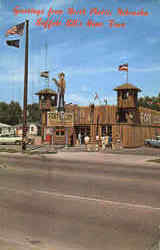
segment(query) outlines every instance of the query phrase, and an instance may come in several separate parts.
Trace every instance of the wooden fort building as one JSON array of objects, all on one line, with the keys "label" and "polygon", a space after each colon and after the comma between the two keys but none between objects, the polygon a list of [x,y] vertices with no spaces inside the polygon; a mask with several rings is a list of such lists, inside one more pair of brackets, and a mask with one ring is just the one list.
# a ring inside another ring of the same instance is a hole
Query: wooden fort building
[{"label": "wooden fort building", "polygon": [[65,104],[65,112],[63,113],[57,112],[56,105],[57,107],[57,93],[51,89],[44,89],[36,93],[39,97],[39,102],[41,111],[42,137],[43,142],[47,141],[51,144],[68,145],[75,145],[79,143],[79,135],[81,135],[81,143],[84,143],[84,139],[85,135],[88,135],[91,143],[96,143],[96,136],[102,137],[110,135],[112,138],[113,145],[120,145],[123,147],[138,147],[144,145],[144,140],[155,136],[160,135],[160,112],[144,108],[138,106],[138,94],[141,90],[133,85],[128,83],[127,83],[115,88],[117,95],[117,105],[97,105],[91,104],[88,106],[82,106],[71,104]]}]

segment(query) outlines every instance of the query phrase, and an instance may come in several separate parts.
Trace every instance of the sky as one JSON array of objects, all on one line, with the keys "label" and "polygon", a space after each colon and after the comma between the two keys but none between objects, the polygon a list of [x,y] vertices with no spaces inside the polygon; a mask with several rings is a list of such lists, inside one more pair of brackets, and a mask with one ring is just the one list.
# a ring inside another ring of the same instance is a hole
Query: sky
[{"label": "sky", "polygon": [[[126,83],[126,72],[118,70],[118,66],[123,64],[128,63],[128,82],[139,87],[142,91],[139,96],[156,96],[160,91],[159,87],[160,69],[160,24],[159,20],[160,8],[160,0],[55,0],[51,1],[47,0],[0,0],[0,82],[0,100],[9,103],[13,100],[18,102],[23,105],[25,38],[25,33],[21,36],[13,36],[5,37],[5,32],[13,26],[25,21],[27,18],[29,21],[29,58],[28,103],[38,102],[38,98],[35,93],[48,86],[47,82],[40,76],[40,72],[49,70],[50,74],[50,78],[49,87],[56,91],[56,87],[52,79],[53,77],[58,78],[58,73],[64,72],[66,80],[66,87],[65,102],[72,103],[80,105],[87,105],[94,101],[95,92],[99,97],[97,104],[102,103],[106,97],[109,105],[116,104],[116,93],[113,89],[122,84]],[[56,21],[60,17],[61,25],[56,27],[52,26],[50,29],[35,25],[40,16],[46,22],[49,8],[53,10],[63,10],[63,15],[53,15],[49,18]],[[124,11],[128,8],[129,11],[141,11],[148,12],[148,16],[120,16],[118,13],[118,7]],[[44,14],[38,15],[32,14],[21,14],[15,15],[13,10],[17,5],[19,9],[30,9],[43,10]],[[98,11],[109,10],[112,12],[112,16],[102,15],[90,15],[90,10],[96,7]],[[6,40],[16,39],[20,37],[20,48],[11,47],[6,44]],[[68,27],[65,25],[68,19],[77,19],[83,26]],[[76,11],[85,9],[85,15],[68,15],[68,8],[74,8]],[[88,27],[86,24],[89,19],[95,22],[102,22],[104,25],[100,27]],[[125,27],[109,27],[109,20],[113,20],[117,23],[125,23]]]}]

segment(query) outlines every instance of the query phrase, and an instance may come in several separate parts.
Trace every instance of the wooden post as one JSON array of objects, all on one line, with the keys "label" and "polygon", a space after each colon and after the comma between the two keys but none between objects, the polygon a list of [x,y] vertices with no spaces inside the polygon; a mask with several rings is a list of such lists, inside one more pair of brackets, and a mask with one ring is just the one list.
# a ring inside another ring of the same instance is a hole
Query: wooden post
[{"label": "wooden post", "polygon": [[25,58],[24,75],[24,92],[23,109],[23,126],[22,143],[22,151],[26,150],[26,146],[27,132],[27,101],[28,85],[28,32],[29,24],[29,20],[26,20],[26,31],[25,48]]},{"label": "wooden post", "polygon": [[66,126],[65,131],[65,146],[67,149],[69,142],[69,137],[68,139],[69,133],[68,132],[68,128]]}]

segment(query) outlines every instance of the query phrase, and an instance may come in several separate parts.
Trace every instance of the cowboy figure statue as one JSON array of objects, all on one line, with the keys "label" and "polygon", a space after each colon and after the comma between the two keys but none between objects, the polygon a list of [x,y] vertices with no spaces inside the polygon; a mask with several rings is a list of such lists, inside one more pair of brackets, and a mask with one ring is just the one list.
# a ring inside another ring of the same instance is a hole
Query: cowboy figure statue
[{"label": "cowboy figure statue", "polygon": [[66,85],[65,78],[64,80],[65,74],[63,72],[58,75],[59,79],[57,82],[57,79],[54,78],[52,79],[55,83],[58,88],[58,111],[63,111],[64,113],[64,97]]}]

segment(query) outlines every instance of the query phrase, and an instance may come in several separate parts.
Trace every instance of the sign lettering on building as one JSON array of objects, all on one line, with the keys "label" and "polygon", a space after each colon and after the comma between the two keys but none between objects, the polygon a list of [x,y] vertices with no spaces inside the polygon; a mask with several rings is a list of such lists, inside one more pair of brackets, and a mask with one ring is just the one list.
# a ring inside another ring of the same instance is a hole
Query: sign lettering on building
[{"label": "sign lettering on building", "polygon": [[145,112],[141,112],[140,114],[140,118],[141,124],[151,124],[152,120],[151,119],[151,113]]},{"label": "sign lettering on building", "polygon": [[140,115],[141,124],[151,125],[152,124],[160,124],[160,115],[152,113],[146,112],[141,112]]},{"label": "sign lettering on building", "polygon": [[68,112],[67,112],[63,114],[56,112],[48,112],[47,115],[47,126],[63,126],[61,125],[66,126],[73,126],[73,114]]}]

